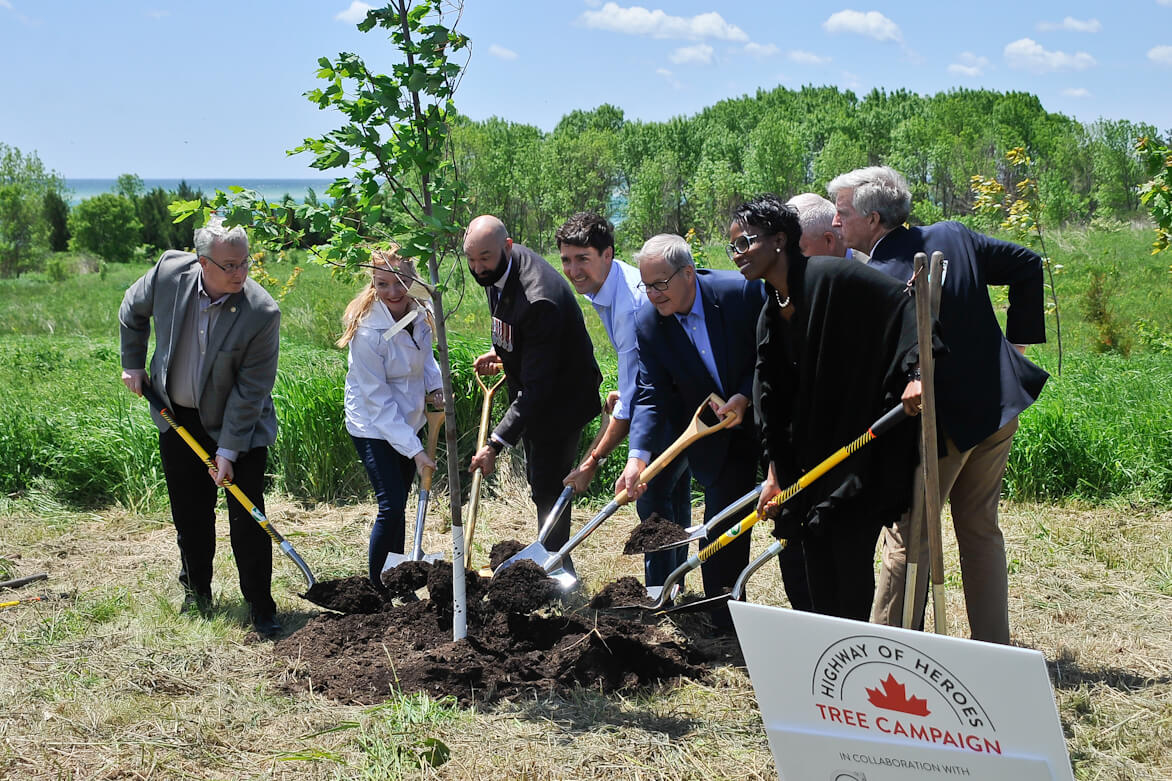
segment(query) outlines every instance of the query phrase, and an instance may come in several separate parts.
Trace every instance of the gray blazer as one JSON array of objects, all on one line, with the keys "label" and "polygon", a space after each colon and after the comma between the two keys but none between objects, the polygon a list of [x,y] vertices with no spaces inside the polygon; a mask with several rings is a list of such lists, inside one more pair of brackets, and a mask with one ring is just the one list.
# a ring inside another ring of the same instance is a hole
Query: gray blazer
[{"label": "gray blazer", "polygon": [[[229,296],[208,340],[207,356],[198,379],[198,409],[203,426],[219,447],[240,452],[273,444],[278,428],[271,395],[278,366],[280,310],[271,296],[255,281],[247,278],[242,292]],[[168,372],[177,332],[183,325],[187,306],[195,300],[196,283],[201,271],[196,255],[171,249],[163,254],[154,267],[127,289],[119,311],[122,369],[145,368],[151,317],[155,322],[155,346],[149,373],[151,385],[170,403],[166,396]],[[152,409],[152,416],[161,432],[169,425]]]}]

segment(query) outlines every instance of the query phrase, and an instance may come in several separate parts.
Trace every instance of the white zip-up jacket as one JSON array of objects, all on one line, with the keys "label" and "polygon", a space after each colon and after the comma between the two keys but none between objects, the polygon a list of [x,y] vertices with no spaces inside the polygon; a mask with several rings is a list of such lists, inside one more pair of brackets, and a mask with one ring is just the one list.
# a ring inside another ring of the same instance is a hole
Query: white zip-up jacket
[{"label": "white zip-up jacket", "polygon": [[[424,448],[417,434],[425,423],[425,394],[442,387],[440,371],[432,349],[432,331],[418,303],[396,323],[383,301],[376,299],[357,329],[349,345],[348,370],[345,383],[344,405],[346,426],[349,433],[356,437],[385,440],[404,457],[412,458]],[[407,324],[413,324],[413,334],[407,330]]]}]

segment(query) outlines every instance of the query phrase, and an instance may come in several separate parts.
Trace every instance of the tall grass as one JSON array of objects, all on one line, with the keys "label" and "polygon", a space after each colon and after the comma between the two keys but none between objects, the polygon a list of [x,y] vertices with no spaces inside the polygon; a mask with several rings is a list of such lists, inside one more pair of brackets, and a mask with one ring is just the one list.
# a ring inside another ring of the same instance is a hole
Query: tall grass
[{"label": "tall grass", "polygon": [[[1172,282],[1166,257],[1150,257],[1146,232],[1137,229],[1105,232],[1072,231],[1058,234],[1054,242],[1060,302],[1065,303],[1066,370],[1051,380],[1038,403],[1024,414],[1007,471],[1006,490],[1011,497],[1046,499],[1073,497],[1097,502],[1119,497],[1164,503],[1172,501],[1172,333]],[[142,508],[163,506],[167,500],[157,453],[157,435],[142,401],[127,394],[118,379],[117,311],[123,292],[148,266],[114,264],[104,279],[92,273],[55,282],[38,273],[0,283],[0,490],[10,493],[39,488],[74,506],[88,507],[114,503]],[[342,400],[346,352],[333,347],[344,306],[365,281],[309,265],[299,258],[306,271],[282,302],[282,355],[274,394],[279,421],[278,439],[270,453],[270,469],[279,491],[303,502],[347,502],[368,496],[367,480],[343,425]],[[473,358],[488,349],[489,318],[482,291],[473,284],[462,290],[454,280],[446,296],[455,403],[460,465],[466,465],[475,445],[482,395],[471,369]],[[1117,322],[1135,335],[1132,357],[1096,354],[1097,325],[1078,318],[1077,303],[1104,264],[1119,271],[1106,282]],[[604,376],[603,390],[617,386],[615,359],[600,322],[588,304],[582,306]],[[594,498],[606,496],[624,461],[621,448],[594,480]],[[1057,361],[1054,343],[1030,349],[1030,356],[1048,368]],[[446,488],[446,458],[442,437],[436,489]],[[504,390],[497,395],[491,420],[498,421],[508,401]],[[287,277],[293,263],[268,267],[280,281]],[[1003,289],[991,289],[999,312],[1007,305]],[[598,425],[592,422],[583,436],[583,452]]]}]

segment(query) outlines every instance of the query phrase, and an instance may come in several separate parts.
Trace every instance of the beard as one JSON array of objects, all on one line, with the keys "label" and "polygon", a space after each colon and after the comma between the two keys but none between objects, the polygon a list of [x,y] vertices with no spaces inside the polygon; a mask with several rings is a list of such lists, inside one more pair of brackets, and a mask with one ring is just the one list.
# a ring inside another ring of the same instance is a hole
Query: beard
[{"label": "beard", "polygon": [[508,255],[503,248],[501,252],[501,257],[496,268],[479,274],[471,272],[479,285],[486,288],[495,284],[505,273],[508,268]]}]

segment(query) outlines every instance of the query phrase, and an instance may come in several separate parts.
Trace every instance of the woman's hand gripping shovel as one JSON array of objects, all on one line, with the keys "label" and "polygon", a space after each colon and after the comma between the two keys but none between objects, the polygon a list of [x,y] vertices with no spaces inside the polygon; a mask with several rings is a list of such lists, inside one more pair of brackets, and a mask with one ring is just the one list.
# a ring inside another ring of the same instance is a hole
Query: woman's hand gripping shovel
[{"label": "woman's hand gripping shovel", "polygon": [[[639,609],[657,612],[688,612],[715,607],[733,598],[742,599],[746,580],[770,558],[785,548],[785,541],[776,541],[742,571],[730,593],[675,607],[667,607],[671,601],[672,587],[690,572],[694,570],[755,525],[762,517],[755,509],[751,514],[735,525],[672,572],[665,581],[659,598],[649,605],[620,605],[613,609]],[[872,424],[865,433],[824,460],[805,474],[796,482],[771,499],[768,506],[779,506],[790,499],[865,445],[903,421],[907,416],[902,404],[890,410]],[[743,501],[738,499],[735,505]]]},{"label": "woman's hand gripping shovel", "polygon": [[[500,564],[494,572],[494,576],[518,561],[529,560],[536,562],[548,575],[558,581],[564,589],[572,589],[577,583],[577,578],[561,566],[563,559],[593,532],[620,507],[630,502],[627,491],[623,490],[556,552],[548,550],[544,544],[544,538],[565,501],[569,500],[569,488],[559,498],[558,504],[543,525],[538,540]],[[701,404],[682,434],[656,459],[644,469],[639,478],[640,485],[652,479],[694,442],[737,423],[740,417],[733,411],[717,421],[712,406],[721,407],[725,402],[714,394],[710,394]]]},{"label": "woman's hand gripping shovel", "polygon": [[[392,569],[408,561],[421,561],[432,563],[444,560],[444,553],[427,554],[423,552],[422,545],[423,532],[432,481],[435,467],[425,467],[421,472],[418,493],[418,501],[413,546],[410,554],[388,553],[380,578]],[[446,414],[442,411],[429,411],[425,412],[428,428],[427,455],[434,463],[436,456],[440,429],[444,424]]]},{"label": "woman's hand gripping shovel", "polygon": [[[473,375],[483,391],[482,409],[476,446],[476,453],[485,446],[489,435],[489,424],[491,416],[493,398],[496,392],[506,378],[502,370],[498,379],[490,386],[483,381],[479,373],[474,371]],[[473,474],[471,486],[465,541],[465,569],[470,568],[473,550],[472,545],[477,519],[481,486],[483,478],[483,472],[478,468]]]},{"label": "woman's hand gripping shovel", "polygon": [[[266,517],[238,486],[227,480],[223,485],[233,495],[277,545],[284,554],[294,562],[301,571],[307,582],[307,591],[313,589],[317,581],[307,565],[293,547],[271,524]],[[161,398],[148,383],[142,385],[142,395],[175,430],[203,463],[214,471],[216,465],[207,452],[191,434],[174,420],[169,410],[163,403]]]}]

